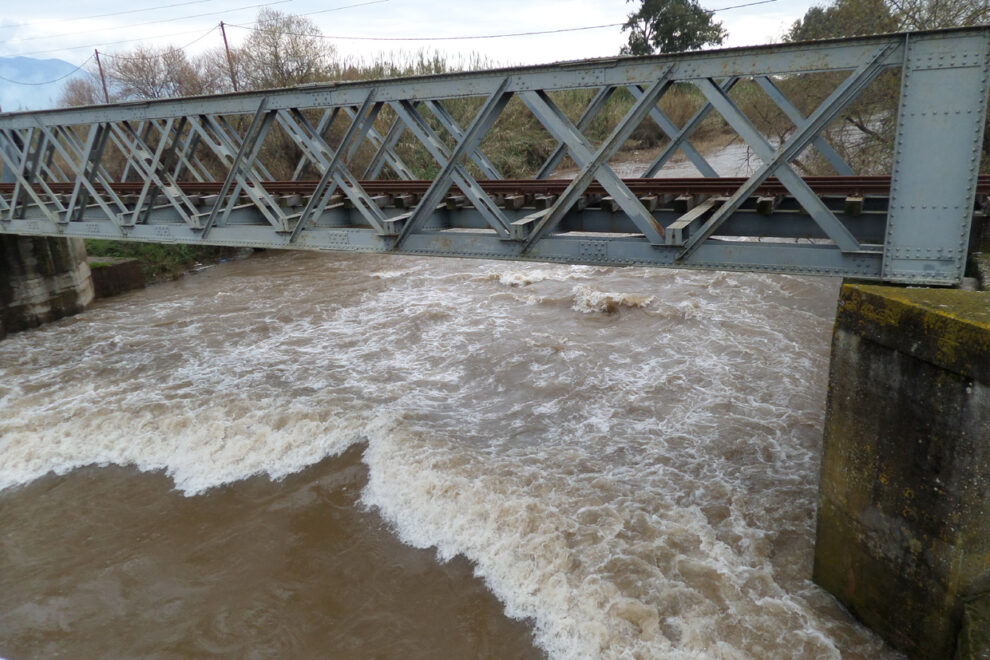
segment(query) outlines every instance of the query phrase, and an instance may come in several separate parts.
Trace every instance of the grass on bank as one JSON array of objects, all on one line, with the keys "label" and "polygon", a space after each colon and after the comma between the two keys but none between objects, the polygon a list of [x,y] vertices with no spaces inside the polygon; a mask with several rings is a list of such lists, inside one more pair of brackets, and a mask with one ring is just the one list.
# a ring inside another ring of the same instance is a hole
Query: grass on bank
[{"label": "grass on bank", "polygon": [[[231,256],[232,248],[209,246],[195,246],[180,244],[164,244],[137,242],[124,242],[101,239],[86,239],[85,244],[88,256],[103,257],[128,258],[138,260],[146,280],[150,282],[161,280],[174,279],[190,269],[197,263],[214,261]],[[91,264],[91,268],[98,267],[98,264]]]}]

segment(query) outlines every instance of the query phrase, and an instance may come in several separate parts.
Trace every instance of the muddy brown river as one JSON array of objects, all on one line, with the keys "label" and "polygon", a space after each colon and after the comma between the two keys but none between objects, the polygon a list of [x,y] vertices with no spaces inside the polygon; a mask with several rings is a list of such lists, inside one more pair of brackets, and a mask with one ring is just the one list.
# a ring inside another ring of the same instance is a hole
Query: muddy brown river
[{"label": "muddy brown river", "polygon": [[816,496],[830,338],[838,281],[800,277],[347,255],[268,252],[97,304],[80,316],[0,341],[0,656],[9,660],[57,657],[88,658],[879,658],[896,656],[811,581]]}]

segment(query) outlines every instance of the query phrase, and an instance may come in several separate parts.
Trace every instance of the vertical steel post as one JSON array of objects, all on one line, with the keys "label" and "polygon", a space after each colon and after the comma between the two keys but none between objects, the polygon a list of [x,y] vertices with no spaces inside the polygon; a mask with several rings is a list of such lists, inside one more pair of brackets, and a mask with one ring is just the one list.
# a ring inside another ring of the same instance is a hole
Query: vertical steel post
[{"label": "vertical steel post", "polygon": [[883,280],[891,282],[956,284],[963,275],[967,258],[981,154],[988,89],[988,60],[990,33],[982,31],[963,35],[905,35],[904,57],[889,206],[882,270]]}]

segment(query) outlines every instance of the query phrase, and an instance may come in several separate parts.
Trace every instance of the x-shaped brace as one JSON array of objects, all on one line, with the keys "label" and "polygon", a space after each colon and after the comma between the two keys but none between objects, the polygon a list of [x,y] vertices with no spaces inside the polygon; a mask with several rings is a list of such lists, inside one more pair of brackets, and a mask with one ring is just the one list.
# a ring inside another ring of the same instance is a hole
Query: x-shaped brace
[{"label": "x-shaped brace", "polygon": [[225,126],[229,127],[225,118],[203,115],[191,124],[193,130],[199,133],[203,142],[230,166],[227,175],[215,202],[211,208],[202,227],[201,239],[205,239],[214,225],[225,226],[241,192],[245,193],[251,200],[256,208],[277,231],[288,231],[288,218],[276,201],[265,189],[262,177],[268,174],[257,158],[265,138],[275,118],[276,111],[267,111],[267,98],[263,98],[245,133],[243,140],[237,145]]},{"label": "x-shaped brace", "polygon": [[[718,173],[685,137],[678,141],[678,146],[687,157],[704,177],[718,177]],[[657,125],[671,140],[672,145],[674,138],[682,132],[666,114],[655,106],[650,111],[649,116]],[[636,85],[626,87],[636,100],[642,98],[643,92],[641,86]]]},{"label": "x-shaped brace", "polygon": [[387,163],[401,180],[411,180],[415,178],[411,169],[407,167],[395,151],[396,146],[405,130],[405,127],[400,118],[396,116],[384,138],[379,138],[377,131],[372,130],[368,135],[372,142],[379,148],[362,175],[364,180],[376,179],[385,165]]},{"label": "x-shaped brace", "polygon": [[442,168],[412,213],[392,219],[405,221],[393,247],[398,248],[410,233],[414,233],[426,219],[434,213],[438,204],[453,183],[461,190],[501,238],[509,238],[508,222],[498,207],[465,168],[462,161],[469,154],[474,153],[483,138],[493,125],[512,95],[506,92],[510,79],[505,77],[488,97],[449,155],[441,140],[409,102],[405,101],[390,104],[406,126],[428,150]]},{"label": "x-shaped brace", "polygon": [[883,69],[885,57],[894,45],[884,45],[873,52],[869,59],[847,77],[776,151],[721,89],[710,79],[695,82],[707,99],[764,163],[686,242],[677,259],[683,259],[692,253],[773,173],[823,230],[843,252],[855,252],[863,249],[849,230],[841,223],[807,184],[789,165],[819,134]]},{"label": "x-shaped brace", "polygon": [[298,110],[292,110],[296,128],[287,132],[310,160],[322,169],[321,177],[290,235],[290,242],[294,242],[305,227],[322,213],[339,187],[379,236],[385,234],[385,216],[345,165],[350,148],[360,136],[370,130],[382,106],[373,102],[374,92],[373,88],[367,95],[356,113],[336,150],[331,149],[318,132]]},{"label": "x-shaped brace", "polygon": [[[594,119],[604,107],[606,103],[616,90],[616,86],[608,86],[599,89],[583,111],[576,125],[577,129],[582,133],[589,127]],[[554,150],[538,171],[534,178],[539,179],[548,178],[553,172],[566,154],[567,148],[563,142],[558,142]]]},{"label": "x-shaped brace", "polygon": [[[682,148],[682,144],[688,143],[688,139],[712,110],[714,109],[711,103],[707,102],[686,122],[684,126],[674,133],[668,135],[670,141],[641,175],[642,178],[653,178],[676,152]],[[699,165],[699,163],[692,160],[693,163],[705,177],[718,177],[717,173],[705,160],[704,165],[707,169]],[[739,77],[731,77],[726,79],[721,83],[720,88],[726,92],[730,91],[738,81]]]},{"label": "x-shaped brace", "polygon": [[[463,140],[464,132],[453,117],[439,101],[433,100],[427,100],[425,105],[437,119],[456,142]],[[486,179],[502,179],[503,177],[495,166],[479,149],[475,149],[470,155],[471,158],[480,169]]]},{"label": "x-shaped brace", "polygon": [[189,172],[193,179],[200,182],[208,181],[213,179],[207,166],[200,161],[196,154],[201,141],[201,135],[191,128],[191,123],[196,119],[185,117],[175,129],[177,144],[175,152],[176,164],[173,176],[176,180],[180,179],[185,171]]},{"label": "x-shaped brace", "polygon": [[159,132],[158,145],[152,149],[147,142],[151,139],[150,123],[139,132],[126,121],[112,124],[113,138],[118,147],[128,155],[128,165],[133,168],[144,182],[133,212],[125,225],[132,226],[140,223],[147,217],[159,193],[163,194],[171,205],[186,224],[195,229],[200,228],[197,208],[183,191],[173,176],[169,165],[177,148],[178,131],[174,130],[175,118],[169,118],[161,125],[154,123]]},{"label": "x-shaped brace", "polygon": [[[339,106],[325,111],[322,115],[315,130],[316,134],[324,138],[332,126],[339,114],[341,109]],[[304,151],[297,164],[293,174],[291,180],[296,181],[300,180],[307,164],[313,162]],[[288,130],[292,129],[285,125],[284,115],[279,114],[279,122]]]},{"label": "x-shaped brace", "polygon": [[[42,212],[53,222],[58,222],[65,209],[43,179],[37,176],[38,163],[37,152],[32,152],[31,148],[34,141],[34,133],[39,129],[27,129],[19,132],[11,131],[2,131],[5,141],[12,145],[20,145],[10,149],[0,149],[0,154],[4,167],[15,178],[15,188],[9,205],[5,204],[5,221],[23,217],[23,199],[25,195],[31,198]],[[49,207],[47,202],[34,190],[32,183],[39,183],[52,205],[56,207],[54,211]]]},{"label": "x-shaped brace", "polygon": [[[398,118],[394,118],[392,126],[384,139],[374,127],[373,123],[368,125],[364,136],[377,150],[369,165],[367,170],[363,176],[364,179],[372,179],[377,177],[382,167],[386,164],[403,180],[410,180],[414,178],[411,170],[394,151],[396,145],[403,131],[401,123]],[[347,156],[349,161],[360,145],[361,136],[358,139]],[[344,109],[353,120],[354,112],[350,107]],[[368,172],[375,168],[373,174],[369,175]]]},{"label": "x-shaped brace", "polygon": [[[90,199],[100,208],[111,222],[124,234],[120,221],[127,211],[126,206],[114,190],[111,178],[100,163],[104,148],[111,132],[107,124],[94,124],[89,127],[85,144],[80,144],[74,139],[62,141],[50,140],[56,150],[70,166],[74,166],[75,183],[62,222],[68,222],[79,219]],[[113,208],[106,202],[107,198],[114,204]],[[96,190],[96,184],[100,185],[102,191]],[[74,153],[67,151],[66,145],[71,148]],[[41,128],[46,134],[48,129]]]},{"label": "x-shaped brace", "polygon": [[69,129],[62,127],[47,127],[38,156],[38,160],[40,175],[48,182],[66,183],[71,181],[71,176],[66,174],[54,157],[56,151],[53,141],[59,139],[59,135],[71,135],[75,138]]},{"label": "x-shaped brace", "polygon": [[668,66],[658,79],[634,104],[597,151],[548,96],[545,92],[528,91],[520,93],[520,97],[546,129],[559,141],[566,144],[571,157],[582,169],[550,208],[516,221],[513,226],[524,232],[531,223],[537,223],[524,239],[521,251],[525,252],[540,238],[555,227],[594,180],[598,180],[651,244],[663,244],[663,229],[652,215],[606,163],[647,116],[672,83],[670,75],[672,67]]},{"label": "x-shaped brace", "polygon": [[[795,126],[800,126],[807,120],[772,81],[769,77],[764,76],[755,77],[755,81],[781,110]],[[850,176],[856,174],[853,170],[831,146],[823,136],[819,135],[812,140],[813,145],[839,175]]]}]

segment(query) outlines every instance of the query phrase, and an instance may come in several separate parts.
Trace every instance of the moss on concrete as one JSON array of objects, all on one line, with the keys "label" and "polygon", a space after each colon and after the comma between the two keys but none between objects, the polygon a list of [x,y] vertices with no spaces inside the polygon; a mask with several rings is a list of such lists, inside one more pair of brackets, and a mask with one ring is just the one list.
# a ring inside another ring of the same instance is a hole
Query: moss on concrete
[{"label": "moss on concrete", "polygon": [[845,284],[840,294],[837,326],[887,347],[969,377],[990,383],[990,292],[975,292],[950,289],[903,288],[858,284]]},{"label": "moss on concrete", "polygon": [[990,316],[986,294],[961,291],[910,289],[864,285],[843,286],[833,342],[822,467],[814,578],[892,644],[919,658],[952,658],[966,600],[990,589],[990,420],[990,375],[987,353],[990,342]]},{"label": "moss on concrete", "polygon": [[977,279],[982,290],[986,291],[990,291],[990,252],[977,252],[969,254],[969,261],[967,271],[968,275]]},{"label": "moss on concrete", "polygon": [[956,660],[987,660],[990,656],[990,593],[967,603],[964,608],[962,624],[957,646]]}]

